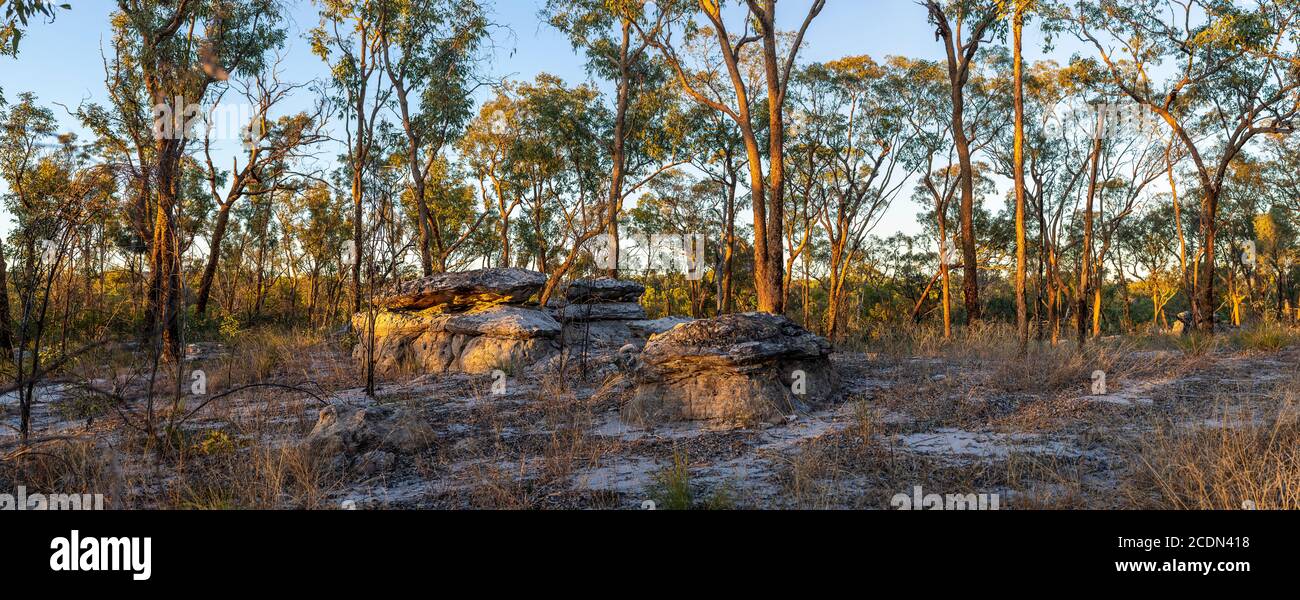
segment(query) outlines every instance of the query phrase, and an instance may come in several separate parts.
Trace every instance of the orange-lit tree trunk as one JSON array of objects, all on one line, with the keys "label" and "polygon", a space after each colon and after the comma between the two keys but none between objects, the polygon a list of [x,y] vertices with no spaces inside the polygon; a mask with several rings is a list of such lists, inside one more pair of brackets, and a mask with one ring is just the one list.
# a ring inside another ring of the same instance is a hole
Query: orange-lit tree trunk
[{"label": "orange-lit tree trunk", "polygon": [[[779,46],[789,48],[787,56],[779,57],[775,17],[777,0],[745,0],[747,19],[758,30],[738,46],[729,32],[718,3],[712,0],[698,0],[698,7],[711,23],[730,81],[735,100],[734,107],[704,94],[693,84],[661,26],[647,32],[634,23],[641,36],[664,56],[684,89],[695,101],[727,115],[738,125],[743,139],[748,163],[754,225],[755,284],[759,312],[784,314],[783,291],[783,242],[785,175],[784,143],[784,112],[788,87],[798,50],[811,23],[826,5],[826,0],[814,0],[801,26],[788,44],[782,42]],[[750,110],[751,92],[743,77],[740,52],[744,44],[761,42],[761,57],[767,93],[768,123],[768,149],[765,157],[759,142],[757,127]],[[769,165],[768,173],[764,173],[764,158]]]},{"label": "orange-lit tree trunk", "polygon": [[1001,11],[988,9],[978,21],[973,23],[968,36],[963,36],[961,28],[964,24],[964,15],[958,15],[955,31],[944,8],[938,0],[925,0],[930,22],[937,27],[937,35],[944,42],[951,96],[952,135],[961,168],[961,200],[960,211],[964,276],[963,281],[963,295],[969,323],[977,321],[981,318],[978,284],[978,273],[976,243],[973,219],[974,191],[974,177],[971,147],[965,127],[964,110],[965,104],[964,89],[969,80],[971,65],[987,34],[997,21]]},{"label": "orange-lit tree trunk", "polygon": [[1026,209],[1026,197],[1024,154],[1024,90],[1023,79],[1022,34],[1025,4],[1024,0],[1017,0],[1012,25],[1013,30],[1014,110],[1014,164],[1015,198],[1016,265],[1015,282],[1017,326],[1020,345],[1019,350],[1021,355],[1026,355],[1029,335],[1026,294],[1027,249],[1025,215]]},{"label": "orange-lit tree trunk", "polygon": [[1094,128],[1089,185],[1086,200],[1083,226],[1084,232],[1080,252],[1079,287],[1077,291],[1077,306],[1076,319],[1078,344],[1081,349],[1086,342],[1091,285],[1093,280],[1092,249],[1093,227],[1093,212],[1098,182],[1098,176],[1105,112],[1104,110],[1098,110],[1098,120]]}]

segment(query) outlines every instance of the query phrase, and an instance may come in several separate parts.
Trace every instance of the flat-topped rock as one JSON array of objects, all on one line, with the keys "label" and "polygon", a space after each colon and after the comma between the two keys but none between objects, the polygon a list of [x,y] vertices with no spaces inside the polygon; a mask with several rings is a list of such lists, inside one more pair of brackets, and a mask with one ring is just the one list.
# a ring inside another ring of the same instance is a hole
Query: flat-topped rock
[{"label": "flat-topped rock", "polygon": [[605,320],[628,321],[637,321],[646,319],[647,315],[643,307],[639,303],[631,302],[608,302],[595,304],[570,304],[564,307],[562,314],[563,319],[571,321],[601,321]]},{"label": "flat-topped rock", "polygon": [[484,304],[516,304],[525,302],[545,285],[548,276],[538,272],[515,268],[498,268],[471,271],[442,273],[427,277],[398,284],[383,295],[379,302],[381,307],[391,310],[421,310],[436,308],[446,311],[458,311]]},{"label": "flat-topped rock", "polygon": [[785,416],[823,405],[838,397],[838,379],[828,358],[833,348],[829,342],[782,316],[750,312],[678,324],[664,333],[653,335],[640,355],[635,372],[636,394],[623,410],[625,419],[644,424],[682,420],[709,420],[725,425],[746,427],[765,422],[779,423]]},{"label": "flat-topped rock", "polygon": [[829,341],[806,330],[786,317],[763,313],[744,313],[688,322],[652,337],[640,358],[648,364],[659,365],[672,363],[739,366],[775,360],[819,359],[828,357],[832,347]]},{"label": "flat-topped rock", "polygon": [[642,284],[633,281],[605,278],[576,280],[570,283],[567,289],[565,297],[569,302],[578,303],[607,302],[624,302],[637,303],[646,290]]}]

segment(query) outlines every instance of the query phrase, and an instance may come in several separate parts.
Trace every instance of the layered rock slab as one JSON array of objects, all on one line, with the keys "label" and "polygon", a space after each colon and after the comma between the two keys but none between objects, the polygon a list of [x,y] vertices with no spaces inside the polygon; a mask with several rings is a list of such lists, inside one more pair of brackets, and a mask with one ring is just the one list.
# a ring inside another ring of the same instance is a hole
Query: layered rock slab
[{"label": "layered rock slab", "polygon": [[[411,371],[436,374],[455,372],[478,374],[532,364],[546,359],[557,351],[561,325],[546,311],[520,305],[542,288],[546,281],[545,274],[519,269],[488,269],[463,273],[445,273],[395,286],[380,302],[384,308],[374,316],[374,358],[377,372],[387,377]],[[353,318],[353,327],[364,336],[352,353],[360,362],[368,358],[368,346],[364,337],[370,329],[370,314],[360,313]]]},{"label": "layered rock slab", "polygon": [[636,391],[633,398],[624,408],[624,419],[644,425],[667,421],[704,420],[727,426],[749,427],[763,423],[778,423],[789,415],[830,403],[838,397],[838,379],[829,359],[833,347],[827,340],[808,331],[783,316],[760,313],[743,313],[679,324],[664,333],[652,336],[640,355],[635,372]]},{"label": "layered rock slab", "polygon": [[568,304],[557,310],[556,315],[564,324],[563,339],[566,346],[599,351],[613,351],[630,343],[639,346],[644,344],[646,337],[638,337],[629,326],[629,322],[638,322],[646,319],[647,315],[639,300],[646,288],[638,282],[608,278],[574,280],[570,283],[565,294]]},{"label": "layered rock slab", "polygon": [[570,283],[566,291],[565,297],[569,302],[576,303],[611,302],[637,303],[645,291],[645,286],[633,281],[608,278],[574,280]]},{"label": "layered rock slab", "polygon": [[444,312],[456,312],[487,304],[517,304],[525,302],[545,285],[548,276],[539,272],[515,268],[499,268],[460,272],[450,272],[401,283],[386,292],[379,301],[380,307],[390,310],[420,310],[438,308]]}]

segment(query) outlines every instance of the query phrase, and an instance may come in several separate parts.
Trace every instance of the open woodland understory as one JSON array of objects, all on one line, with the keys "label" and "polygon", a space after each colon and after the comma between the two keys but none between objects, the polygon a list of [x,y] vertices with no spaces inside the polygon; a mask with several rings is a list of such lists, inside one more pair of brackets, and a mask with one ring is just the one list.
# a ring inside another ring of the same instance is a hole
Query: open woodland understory
[{"label": "open woodland understory", "polygon": [[[560,32],[586,67],[587,81],[511,77],[508,37],[490,0],[117,0],[102,46],[102,96],[80,100],[41,97],[0,73],[0,491],[102,493],[109,508],[642,509],[892,509],[897,494],[997,494],[1000,509],[1300,509],[1300,107],[1300,3],[1295,0],[917,0],[909,14],[933,33],[937,59],[853,53],[853,42],[818,36],[834,0],[535,0],[536,26]],[[0,64],[54,59],[24,54],[24,34],[64,26],[71,11],[103,10],[42,0],[0,0]],[[290,46],[321,64],[328,77],[307,78],[286,67]],[[809,47],[847,48],[826,63],[805,59]],[[290,26],[304,5],[318,21]]]}]

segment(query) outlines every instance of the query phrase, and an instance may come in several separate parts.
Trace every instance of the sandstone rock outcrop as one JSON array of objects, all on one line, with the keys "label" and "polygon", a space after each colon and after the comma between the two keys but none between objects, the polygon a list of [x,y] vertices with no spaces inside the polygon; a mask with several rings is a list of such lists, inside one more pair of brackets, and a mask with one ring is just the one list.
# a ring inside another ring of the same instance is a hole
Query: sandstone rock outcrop
[{"label": "sandstone rock outcrop", "polygon": [[[499,369],[508,371],[515,368],[546,368],[579,356],[584,361],[594,356],[614,357],[624,346],[643,347],[651,335],[665,332],[689,320],[678,317],[650,320],[638,301],[646,287],[636,282],[604,278],[573,281],[567,289],[563,300],[544,308],[524,304],[545,285],[546,275],[521,269],[489,269],[477,271],[441,274],[395,286],[380,299],[381,308],[373,317],[374,344],[373,353],[377,374],[387,377],[409,374],[437,374],[455,372],[482,374]],[[372,314],[360,313],[354,316],[352,328],[362,336],[352,354],[361,363],[371,356],[367,341]]]},{"label": "sandstone rock outcrop", "polygon": [[749,312],[679,324],[666,332],[652,336],[641,353],[635,376],[637,387],[634,397],[624,408],[624,419],[641,424],[681,420],[707,420],[730,426],[749,426],[779,422],[787,415],[829,403],[838,395],[838,380],[829,359],[832,344],[782,316]]},{"label": "sandstone rock outcrop", "polygon": [[417,452],[435,443],[435,434],[431,427],[413,414],[405,410],[379,406],[360,408],[341,408],[330,406],[322,410],[312,431],[303,442],[308,450],[317,456],[330,460],[335,467],[340,468],[351,466],[366,475],[391,468],[395,461],[395,454]]},{"label": "sandstone rock outcrop", "polygon": [[629,322],[646,320],[647,316],[639,301],[645,290],[644,286],[636,282],[606,278],[576,280],[570,283],[565,295],[569,303],[558,310],[556,315],[564,324],[563,339],[567,346],[597,351],[615,351],[629,343],[644,344],[645,338],[638,339],[629,326]]},{"label": "sandstone rock outcrop", "polygon": [[[561,325],[548,312],[522,305],[546,283],[546,275],[521,269],[488,269],[463,273],[444,273],[399,285],[385,295],[380,304],[383,308],[374,317],[374,356],[377,372],[385,376],[408,372],[431,373],[462,372],[476,374],[532,364],[547,358],[557,351]],[[358,313],[353,320],[353,327],[363,338],[353,352],[355,358],[363,362],[369,354],[365,338],[370,326],[368,313]]]}]

